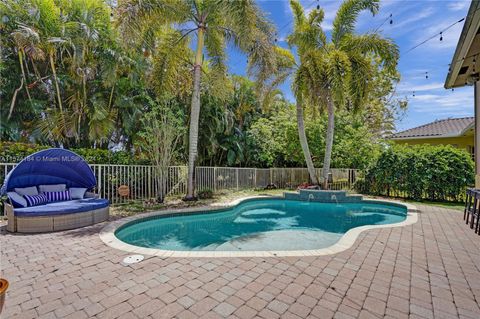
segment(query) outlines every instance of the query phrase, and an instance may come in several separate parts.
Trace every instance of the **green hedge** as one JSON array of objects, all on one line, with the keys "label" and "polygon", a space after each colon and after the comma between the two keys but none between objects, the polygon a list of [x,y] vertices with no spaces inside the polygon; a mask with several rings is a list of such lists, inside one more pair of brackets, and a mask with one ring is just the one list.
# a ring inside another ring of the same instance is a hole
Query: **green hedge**
[{"label": "green hedge", "polygon": [[[149,161],[143,156],[137,155],[124,151],[119,151],[113,152],[108,150],[102,149],[72,148],[72,150],[84,158],[89,164],[149,164]],[[27,156],[33,153],[51,147],[43,145],[20,143],[0,142],[0,162],[7,163],[17,163]]]},{"label": "green hedge", "polygon": [[474,164],[469,154],[465,151],[449,146],[432,146],[428,145],[408,146],[400,146],[396,145],[389,148],[382,152],[378,159],[372,163],[366,171],[364,179],[358,180],[355,187],[360,193],[376,195],[400,197],[415,199],[441,200],[458,201],[463,197],[467,187],[474,185]]}]

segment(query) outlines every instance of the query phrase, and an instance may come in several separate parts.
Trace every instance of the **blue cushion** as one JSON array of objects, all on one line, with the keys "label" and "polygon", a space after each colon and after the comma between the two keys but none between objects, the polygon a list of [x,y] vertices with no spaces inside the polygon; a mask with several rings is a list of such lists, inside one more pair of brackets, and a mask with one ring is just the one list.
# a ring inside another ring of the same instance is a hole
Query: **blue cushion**
[{"label": "blue cushion", "polygon": [[82,212],[108,207],[110,202],[106,199],[101,199],[89,198],[87,199],[83,199],[60,202],[47,203],[47,204],[38,206],[21,208],[15,208],[13,213],[17,216],[46,216],[68,214]]},{"label": "blue cushion", "polygon": [[68,201],[72,199],[68,190],[64,190],[66,191],[60,191],[44,192],[43,194],[45,195],[49,202],[55,202],[64,201]]},{"label": "blue cushion", "polygon": [[66,189],[66,184],[55,184],[51,185],[40,185],[39,184],[38,189],[40,193],[45,192],[56,192],[65,191]]},{"label": "blue cushion", "polygon": [[27,201],[27,205],[28,207],[42,205],[47,203],[50,202],[50,201],[46,195],[44,194],[40,194],[36,195],[24,195],[25,200]]},{"label": "blue cushion", "polygon": [[70,196],[71,194],[71,199],[80,199],[84,198],[84,196],[87,190],[87,188],[77,188],[71,187],[73,188],[69,188]]},{"label": "blue cushion", "polygon": [[14,208],[28,207],[26,206],[28,206],[27,202],[23,196],[15,192],[8,192],[7,194]]},{"label": "blue cushion", "polygon": [[19,194],[23,196],[28,195],[28,196],[37,195],[39,194],[37,189],[36,186],[29,186],[31,187],[19,188],[15,188],[14,191]]}]

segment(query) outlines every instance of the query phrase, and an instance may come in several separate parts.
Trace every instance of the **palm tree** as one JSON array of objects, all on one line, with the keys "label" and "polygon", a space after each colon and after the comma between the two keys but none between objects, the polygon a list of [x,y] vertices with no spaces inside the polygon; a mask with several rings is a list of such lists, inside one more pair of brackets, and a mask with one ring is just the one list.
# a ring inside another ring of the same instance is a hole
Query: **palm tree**
[{"label": "palm tree", "polygon": [[273,28],[253,0],[232,1],[206,0],[188,0],[184,1],[168,0],[128,0],[118,5],[122,24],[128,27],[158,26],[160,28],[167,26],[175,28],[183,34],[178,40],[196,35],[195,53],[193,67],[193,85],[191,101],[189,136],[188,176],[186,200],[194,200],[194,180],[195,164],[197,157],[198,129],[199,125],[202,66],[205,53],[208,57],[211,70],[217,74],[216,79],[220,81],[226,77],[225,54],[226,44],[231,43],[241,51],[249,54],[249,68],[263,75],[266,69],[264,65],[268,63],[270,49],[273,36]]},{"label": "palm tree", "polygon": [[359,14],[366,9],[375,15],[379,8],[379,0],[345,0],[341,5],[334,20],[332,34],[329,42],[320,25],[323,20],[323,11],[319,9],[313,10],[306,18],[301,6],[296,0],[292,0],[291,5],[295,19],[295,28],[293,33],[289,38],[290,43],[297,45],[301,63],[294,82],[298,98],[302,101],[308,99],[309,103],[326,109],[328,115],[325,152],[322,173],[322,185],[325,190],[328,186],[328,175],[330,167],[333,143],[335,119],[335,109],[347,108],[353,111],[360,109],[367,100],[370,90],[369,81],[376,70],[378,63],[389,72],[395,73],[399,54],[398,47],[389,39],[384,38],[376,33],[369,33],[361,35],[355,34],[355,24]]},{"label": "palm tree", "polygon": [[310,178],[313,183],[318,185],[319,181],[312,159],[305,131],[303,110],[304,112],[304,107],[318,105],[319,101],[319,94],[322,89],[321,84],[322,76],[317,67],[316,62],[318,58],[318,50],[324,47],[326,41],[326,37],[321,27],[324,16],[323,10],[319,8],[313,10],[306,16],[300,3],[295,0],[291,0],[290,3],[294,18],[294,28],[292,33],[288,37],[288,45],[296,47],[299,60],[292,85],[296,98],[297,125],[300,143],[303,151]]},{"label": "palm tree", "polygon": [[360,35],[355,33],[355,24],[360,13],[365,10],[369,11],[374,15],[378,12],[380,0],[346,0],[341,5],[334,20],[331,40],[326,46],[324,52],[325,65],[324,69],[328,77],[329,81],[325,83],[327,90],[326,102],[328,117],[325,154],[322,173],[323,181],[323,186],[326,190],[328,183],[328,173],[330,168],[334,131],[334,120],[335,110],[348,106],[353,111],[360,109],[368,98],[370,88],[369,83],[375,70],[377,62],[381,63],[382,67],[389,72],[395,73],[399,55],[398,47],[391,39],[385,38],[374,32]]}]

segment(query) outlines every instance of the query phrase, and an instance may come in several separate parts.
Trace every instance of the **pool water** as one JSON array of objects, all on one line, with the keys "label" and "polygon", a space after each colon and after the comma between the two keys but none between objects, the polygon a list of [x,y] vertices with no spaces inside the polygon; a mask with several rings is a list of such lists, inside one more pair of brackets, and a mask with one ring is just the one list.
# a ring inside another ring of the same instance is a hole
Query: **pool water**
[{"label": "pool water", "polygon": [[275,250],[306,250],[326,248],[334,244],[349,230],[356,227],[367,225],[378,225],[402,222],[406,219],[407,209],[401,206],[363,202],[338,204],[277,199],[259,199],[245,202],[239,205],[220,212],[201,212],[186,215],[149,218],[141,219],[127,224],[118,229],[115,234],[117,238],[129,244],[144,247],[167,250],[188,251],[252,251]]}]

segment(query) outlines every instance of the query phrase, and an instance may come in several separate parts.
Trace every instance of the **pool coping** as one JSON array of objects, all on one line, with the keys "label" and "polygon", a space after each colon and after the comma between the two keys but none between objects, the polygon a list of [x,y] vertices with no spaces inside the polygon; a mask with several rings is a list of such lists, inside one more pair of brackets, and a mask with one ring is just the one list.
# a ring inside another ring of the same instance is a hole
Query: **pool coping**
[{"label": "pool coping", "polygon": [[193,213],[199,211],[210,212],[223,210],[237,205],[243,202],[254,199],[284,199],[284,196],[249,196],[234,200],[228,203],[218,203],[207,206],[201,206],[152,212],[124,218],[110,222],[100,231],[99,236],[102,241],[107,245],[113,248],[127,252],[138,254],[163,257],[180,257],[205,258],[228,257],[288,257],[311,256],[321,256],[339,253],[352,247],[361,232],[372,229],[400,227],[411,225],[417,222],[418,218],[417,214],[419,210],[413,205],[397,201],[380,199],[365,198],[362,202],[385,203],[400,205],[407,208],[407,216],[404,221],[397,223],[381,225],[369,225],[352,228],[343,235],[334,245],[324,248],[313,250],[290,250],[282,251],[278,250],[270,251],[175,251],[141,247],[128,244],[118,239],[115,235],[116,230],[126,224],[136,220],[158,216],[185,213]]}]

